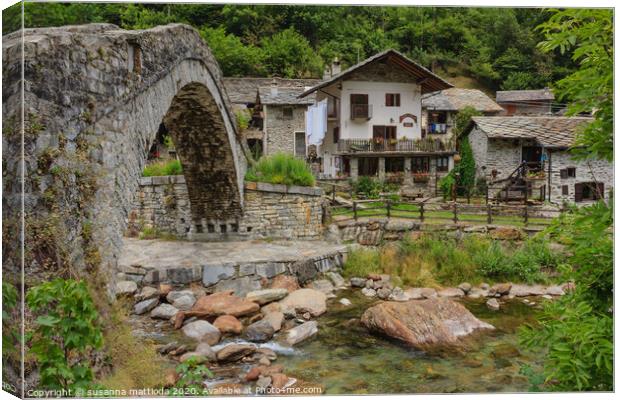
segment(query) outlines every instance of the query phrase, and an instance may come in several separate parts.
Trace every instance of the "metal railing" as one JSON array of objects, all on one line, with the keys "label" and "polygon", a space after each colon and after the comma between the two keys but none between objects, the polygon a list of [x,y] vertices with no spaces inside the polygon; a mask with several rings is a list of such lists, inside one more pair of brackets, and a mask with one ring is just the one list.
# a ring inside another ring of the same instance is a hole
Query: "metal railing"
[{"label": "metal railing", "polygon": [[423,153],[446,152],[454,152],[456,149],[454,140],[443,141],[438,139],[382,139],[340,139],[338,142],[338,152],[345,153],[370,152],[418,152]]}]

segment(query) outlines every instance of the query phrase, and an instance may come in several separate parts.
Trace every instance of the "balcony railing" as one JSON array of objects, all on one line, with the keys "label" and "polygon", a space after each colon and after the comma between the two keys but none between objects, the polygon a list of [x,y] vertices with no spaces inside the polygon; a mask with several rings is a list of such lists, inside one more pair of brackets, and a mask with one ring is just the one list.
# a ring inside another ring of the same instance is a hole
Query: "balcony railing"
[{"label": "balcony railing", "polygon": [[390,139],[386,140],[368,139],[342,139],[338,141],[338,152],[343,153],[362,153],[385,152],[419,152],[423,153],[446,152],[455,152],[455,145],[454,140],[444,141],[437,139]]},{"label": "balcony railing", "polygon": [[372,118],[372,105],[366,104],[351,104],[351,119],[367,119],[367,120]]}]

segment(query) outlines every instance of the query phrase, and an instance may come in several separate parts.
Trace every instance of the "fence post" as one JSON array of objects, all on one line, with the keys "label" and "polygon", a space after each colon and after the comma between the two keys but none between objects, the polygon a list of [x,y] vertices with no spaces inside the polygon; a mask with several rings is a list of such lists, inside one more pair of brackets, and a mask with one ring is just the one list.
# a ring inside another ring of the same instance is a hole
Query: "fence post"
[{"label": "fence post", "polygon": [[424,203],[420,203],[420,221],[423,222],[424,220]]},{"label": "fence post", "polygon": [[471,188],[468,188],[467,193],[467,204],[470,204],[471,196]]},{"label": "fence post", "polygon": [[458,222],[457,213],[457,203],[458,202],[454,201],[453,216],[453,220],[455,224]]},{"label": "fence post", "polygon": [[527,180],[525,184],[524,201],[524,225],[527,226],[528,222],[528,192],[529,190],[528,183]]},{"label": "fence post", "polygon": [[453,184],[451,187],[452,200],[455,202],[456,202],[456,184]]},{"label": "fence post", "polygon": [[486,204],[487,210],[487,224],[491,224],[492,222],[492,206],[487,201],[487,206]]},{"label": "fence post", "polygon": [[488,206],[489,200],[489,189],[487,184],[485,194],[485,204],[487,204]]},{"label": "fence post", "polygon": [[336,185],[334,184],[332,184],[332,202],[335,203],[336,189]]},{"label": "fence post", "polygon": [[353,201],[353,208],[354,220],[358,221],[356,220],[358,219],[357,212],[357,202],[355,201]]},{"label": "fence post", "polygon": [[389,199],[387,199],[386,204],[387,218],[390,219],[391,215],[391,200]]}]

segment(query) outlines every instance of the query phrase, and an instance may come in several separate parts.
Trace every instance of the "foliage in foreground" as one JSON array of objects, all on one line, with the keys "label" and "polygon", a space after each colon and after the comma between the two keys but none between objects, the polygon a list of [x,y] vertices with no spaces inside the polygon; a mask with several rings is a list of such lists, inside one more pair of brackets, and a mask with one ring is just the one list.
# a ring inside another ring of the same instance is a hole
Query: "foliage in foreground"
[{"label": "foliage in foreground", "polygon": [[246,181],[255,182],[261,182],[277,184],[304,186],[314,186],[315,179],[311,171],[304,160],[296,158],[290,154],[278,153],[271,156],[262,157],[256,164],[248,169],[245,178]]},{"label": "foliage in foreground", "polygon": [[26,299],[29,308],[37,316],[34,330],[30,335],[30,350],[36,357],[40,373],[40,386],[47,389],[71,389],[84,388],[91,384],[93,377],[91,366],[91,351],[100,348],[103,344],[103,338],[98,320],[99,315],[84,281],[66,280],[59,278],[32,288],[28,292]]},{"label": "foliage in foreground", "polygon": [[190,394],[202,393],[204,382],[206,378],[213,378],[213,373],[202,363],[200,359],[194,356],[179,364],[176,369],[179,376],[176,387],[185,391],[189,390]]},{"label": "foliage in foreground", "polygon": [[547,241],[542,238],[532,238],[520,246],[503,245],[498,241],[472,235],[467,236],[460,240],[443,235],[426,234],[417,239],[406,239],[396,244],[389,244],[378,249],[356,249],[350,252],[343,269],[346,276],[365,276],[369,273],[387,273],[407,286],[424,287],[436,287],[446,285],[457,285],[463,282],[478,283],[484,281],[542,282],[546,280],[543,269],[554,269],[560,264],[561,258],[550,251]]},{"label": "foliage in foreground", "polygon": [[546,305],[538,324],[521,329],[521,337],[523,344],[546,351],[545,376],[549,388],[562,391],[575,390],[613,390],[613,316],[611,308],[613,304],[613,239],[609,230],[613,222],[613,211],[605,203],[600,202],[595,205],[577,211],[565,225],[556,224],[551,231],[566,243],[571,254],[569,261],[574,268],[564,268],[562,279],[573,280],[576,285],[575,291],[557,301]]},{"label": "foliage in foreground", "polygon": [[179,175],[183,173],[181,164],[178,159],[172,159],[170,160],[156,161],[146,166],[143,171],[143,176],[146,177],[158,176]]}]

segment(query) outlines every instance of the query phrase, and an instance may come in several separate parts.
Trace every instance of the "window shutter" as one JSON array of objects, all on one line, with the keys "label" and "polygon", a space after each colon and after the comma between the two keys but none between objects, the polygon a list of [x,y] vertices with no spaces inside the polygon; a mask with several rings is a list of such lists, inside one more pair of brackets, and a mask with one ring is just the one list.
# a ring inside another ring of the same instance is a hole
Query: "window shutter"
[{"label": "window shutter", "polygon": [[385,96],[385,105],[388,106],[392,106],[392,96],[388,93],[386,93]]},{"label": "window shutter", "polygon": [[562,188],[562,195],[567,196],[569,194],[568,189],[568,185],[563,185]]},{"label": "window shutter", "polygon": [[597,192],[595,197],[597,200],[600,199],[604,199],[604,183],[600,182],[598,182],[597,185]]},{"label": "window shutter", "polygon": [[579,183],[575,184],[575,202],[580,202],[582,201],[583,193],[583,184]]},{"label": "window shutter", "polygon": [[395,102],[397,107],[400,107],[400,93],[395,95]]},{"label": "window shutter", "polygon": [[561,179],[565,179],[568,178],[568,173],[567,169],[564,169],[560,170],[560,175]]}]

